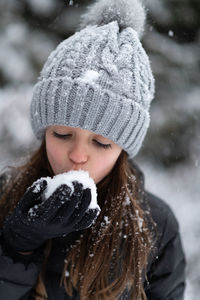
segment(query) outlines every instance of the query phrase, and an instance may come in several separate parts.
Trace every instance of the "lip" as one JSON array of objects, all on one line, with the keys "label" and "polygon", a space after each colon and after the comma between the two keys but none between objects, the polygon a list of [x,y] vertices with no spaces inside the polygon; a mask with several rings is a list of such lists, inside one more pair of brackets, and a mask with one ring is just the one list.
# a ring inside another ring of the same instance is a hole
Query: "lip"
[{"label": "lip", "polygon": [[80,170],[84,170],[80,167],[75,167],[69,170],[71,171],[76,170],[76,171]]}]

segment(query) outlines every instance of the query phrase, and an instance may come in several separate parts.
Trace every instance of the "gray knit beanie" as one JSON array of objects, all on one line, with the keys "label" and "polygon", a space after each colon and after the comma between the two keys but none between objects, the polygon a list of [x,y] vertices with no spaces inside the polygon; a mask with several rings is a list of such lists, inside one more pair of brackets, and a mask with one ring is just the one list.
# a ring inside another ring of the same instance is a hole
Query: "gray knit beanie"
[{"label": "gray knit beanie", "polygon": [[31,122],[33,130],[37,138],[42,139],[46,128],[51,125],[64,125],[86,129],[101,135],[113,141],[125,150],[131,159],[135,156],[140,148],[149,126],[149,107],[154,95],[154,81],[148,57],[145,52],[139,39],[143,31],[145,19],[145,11],[139,0],[99,0],[89,7],[87,12],[82,16],[80,30],[60,44],[50,55],[44,66],[34,90],[31,106]]}]

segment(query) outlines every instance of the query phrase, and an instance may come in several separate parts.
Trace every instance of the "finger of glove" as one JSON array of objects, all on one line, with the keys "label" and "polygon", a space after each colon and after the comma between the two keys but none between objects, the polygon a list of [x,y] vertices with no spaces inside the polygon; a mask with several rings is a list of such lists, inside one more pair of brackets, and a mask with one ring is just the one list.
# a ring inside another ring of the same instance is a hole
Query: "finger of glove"
[{"label": "finger of glove", "polygon": [[91,189],[88,188],[83,191],[83,195],[80,202],[78,203],[73,212],[71,215],[70,220],[69,218],[69,223],[77,223],[81,220],[88,209],[89,205],[91,201]]},{"label": "finger of glove", "polygon": [[21,208],[22,213],[26,212],[32,207],[40,202],[41,202],[41,196],[47,186],[47,181],[44,179],[35,182],[32,186],[27,189],[24,195],[20,201],[19,204],[20,210]]},{"label": "finger of glove", "polygon": [[99,209],[95,208],[97,209],[89,209],[88,213],[87,211],[86,213],[81,220],[77,223],[76,224],[74,228],[76,229],[74,230],[82,230],[88,228],[94,223],[95,223],[96,220],[99,214]]},{"label": "finger of glove", "polygon": [[73,193],[69,201],[65,202],[59,209],[56,215],[52,220],[53,222],[57,222],[57,221],[61,222],[66,225],[71,223],[70,222],[71,214],[72,216],[81,202],[83,197],[83,193],[82,184],[75,183],[75,188]]},{"label": "finger of glove", "polygon": [[32,190],[35,195],[39,195],[43,193],[47,186],[47,180],[44,178],[42,178],[34,182],[32,186],[31,185],[30,190],[32,189]]},{"label": "finger of glove", "polygon": [[82,196],[84,188],[83,189],[83,184],[77,181],[73,181],[72,183],[74,188],[73,192],[73,196],[77,197],[76,196],[80,198]]},{"label": "finger of glove", "polygon": [[41,211],[41,209],[43,210],[43,214],[40,213],[40,218],[42,215],[45,219],[45,220],[50,222],[51,220],[55,219],[58,214],[59,214],[59,209],[63,207],[63,206],[65,203],[67,207],[68,206],[71,200],[70,196],[71,194],[71,188],[65,184],[63,184],[59,186],[48,199],[44,200],[40,208]]},{"label": "finger of glove", "polygon": [[73,192],[73,196],[71,196],[72,191],[70,187],[65,184],[61,184],[51,195],[51,196],[44,200],[40,205],[36,205],[31,211],[29,216],[29,220],[31,221],[35,221],[42,218],[41,223],[45,223],[47,224],[51,222],[56,222],[56,217],[60,223],[60,218],[59,214],[61,214],[60,209],[61,207],[63,211],[67,211],[70,215],[72,210],[73,211],[75,206],[77,202],[77,199],[74,199],[76,194],[77,197],[78,192],[74,193]]},{"label": "finger of glove", "polygon": [[84,192],[82,183],[81,183],[77,181],[73,181],[72,183],[74,188],[71,196],[69,200],[70,201],[64,201],[64,203],[59,208],[56,213],[56,214],[51,216],[51,220],[49,219],[50,224],[48,225],[53,226],[56,228],[56,232],[55,236],[60,236],[64,234],[66,235],[67,234],[73,231],[73,227],[74,225],[69,222],[70,215],[71,216],[76,208],[80,203],[82,199],[83,195]]},{"label": "finger of glove", "polygon": [[71,189],[68,185],[64,184],[60,185],[52,194],[50,197],[45,200],[39,205],[35,208],[37,209],[33,211],[31,211],[32,217],[33,215],[32,221],[40,218],[44,219],[41,222],[49,223],[52,222],[61,221],[62,214],[61,211],[65,212],[65,218],[66,218],[71,215],[74,210],[76,205],[77,205],[79,198],[81,198],[83,190],[82,189],[82,184],[75,182],[74,185],[74,190],[72,196],[71,195],[72,191]]},{"label": "finger of glove", "polygon": [[69,185],[65,184],[62,184],[56,188],[54,192],[47,198],[45,194],[45,198],[47,199],[49,198],[50,201],[54,200],[56,201],[58,200],[65,201],[69,200],[70,196],[71,198],[72,191],[71,187]]},{"label": "finger of glove", "polygon": [[27,189],[24,195],[25,196],[30,197],[32,195],[37,197],[37,196],[42,194],[46,188],[47,186],[47,180],[43,178],[41,179],[40,179],[36,181],[28,188]]},{"label": "finger of glove", "polygon": [[68,204],[67,202],[68,205],[65,204],[63,208],[63,217],[68,221],[70,217],[74,212],[76,208],[81,203],[83,195],[83,185],[81,183],[77,182],[72,182],[74,187],[74,191],[73,192],[70,200]]}]

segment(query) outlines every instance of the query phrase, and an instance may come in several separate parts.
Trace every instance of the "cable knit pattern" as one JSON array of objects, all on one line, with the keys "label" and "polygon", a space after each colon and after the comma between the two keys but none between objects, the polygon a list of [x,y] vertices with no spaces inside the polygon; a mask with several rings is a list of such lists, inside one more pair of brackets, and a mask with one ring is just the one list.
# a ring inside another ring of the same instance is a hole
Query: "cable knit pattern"
[{"label": "cable knit pattern", "polygon": [[131,158],[135,156],[139,150],[148,128],[150,119],[149,114],[149,107],[154,95],[154,81],[148,57],[143,48],[136,31],[130,27],[125,28],[121,32],[117,20],[101,26],[94,25],[88,26],[62,42],[50,55],[44,66],[34,90],[31,106],[31,121],[34,133],[40,139],[43,137],[45,129],[51,125],[65,125],[90,130],[98,134],[100,134],[113,141],[125,150]]}]

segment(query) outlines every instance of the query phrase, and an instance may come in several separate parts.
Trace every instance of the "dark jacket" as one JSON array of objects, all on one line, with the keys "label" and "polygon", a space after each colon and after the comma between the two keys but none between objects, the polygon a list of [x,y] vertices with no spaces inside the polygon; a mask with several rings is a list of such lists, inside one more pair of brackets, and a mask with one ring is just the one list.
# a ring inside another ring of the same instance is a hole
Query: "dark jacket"
[{"label": "dark jacket", "polygon": [[[185,258],[180,237],[178,223],[172,211],[168,205],[160,199],[150,193],[145,192],[146,200],[151,210],[151,214],[153,219],[157,225],[157,231],[158,239],[156,245],[156,250],[149,258],[147,270],[147,275],[148,281],[143,282],[148,300],[182,300],[185,286]],[[31,289],[35,284],[39,273],[41,269],[41,264],[43,257],[42,250],[40,249],[30,257],[24,257],[24,255],[18,255],[11,253],[10,249],[7,249],[1,235],[0,250],[0,300],[31,300]],[[49,300],[67,300],[69,299],[78,300],[80,296],[75,291],[72,299],[67,295],[63,287],[59,287],[59,283],[64,261],[66,254],[66,244],[71,244],[76,237],[72,234],[68,238],[62,239],[53,239],[52,250],[47,263],[45,285],[47,289]],[[129,295],[124,293],[119,300],[130,300]],[[142,182],[143,180],[143,175],[141,171],[137,169]]]}]

